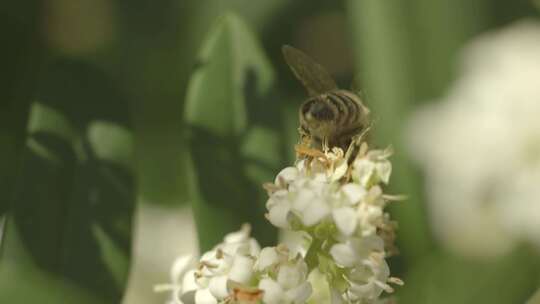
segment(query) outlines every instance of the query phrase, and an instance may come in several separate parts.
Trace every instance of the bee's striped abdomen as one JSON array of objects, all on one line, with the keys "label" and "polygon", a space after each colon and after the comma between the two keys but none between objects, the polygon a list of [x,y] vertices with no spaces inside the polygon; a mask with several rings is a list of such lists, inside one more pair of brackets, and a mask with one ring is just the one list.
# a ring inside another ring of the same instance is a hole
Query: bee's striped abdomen
[{"label": "bee's striped abdomen", "polygon": [[350,96],[348,94],[342,93],[341,95],[343,99],[347,101],[346,104],[350,107],[351,111],[350,112],[354,113],[354,115],[350,115],[348,122],[349,125],[353,125],[359,122],[360,117],[361,113],[362,115],[359,103]]},{"label": "bee's striped abdomen", "polygon": [[343,128],[348,129],[349,127],[353,127],[362,122],[359,120],[363,117],[362,109],[358,101],[357,101],[351,96],[344,91],[340,90],[340,91],[331,92],[327,94],[330,104],[337,109],[336,110],[339,114],[336,123]]},{"label": "bee's striped abdomen", "polygon": [[336,113],[336,118],[337,116],[336,122],[337,124],[342,125],[346,124],[347,121],[350,114],[350,112],[349,108],[341,98],[338,94],[333,93],[329,93],[327,96],[328,100],[329,103]]}]

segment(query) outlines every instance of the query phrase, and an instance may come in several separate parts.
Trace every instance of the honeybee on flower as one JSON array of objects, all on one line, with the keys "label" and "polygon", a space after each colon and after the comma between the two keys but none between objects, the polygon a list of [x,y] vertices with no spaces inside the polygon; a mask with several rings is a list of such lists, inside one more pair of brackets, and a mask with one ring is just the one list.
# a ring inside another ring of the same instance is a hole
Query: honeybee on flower
[{"label": "honeybee on flower", "polygon": [[[294,165],[285,168],[278,173],[274,181],[264,185],[269,197],[266,203],[268,221],[278,228],[299,233],[302,238],[289,246],[282,244],[261,249],[256,241],[249,234],[249,226],[245,226],[239,231],[225,236],[224,241],[213,249],[203,254],[197,263],[190,268],[185,259],[180,259],[173,268],[172,284],[158,286],[157,290],[171,290],[172,304],[223,304],[228,303],[301,304],[318,302],[321,289],[328,290],[327,302],[334,304],[345,303],[379,304],[386,299],[382,294],[394,292],[392,285],[402,285],[402,280],[390,276],[390,270],[385,258],[396,252],[393,246],[395,224],[384,209],[389,202],[401,198],[385,194],[383,188],[390,180],[392,166],[388,158],[392,153],[391,149],[379,150],[370,150],[363,137],[368,129],[364,119],[369,111],[365,108],[353,113],[352,108],[361,108],[361,104],[353,105],[348,101],[336,102],[335,98],[343,98],[344,92],[318,95],[306,102],[300,112],[308,120],[301,120],[301,142],[309,144],[297,146],[299,157]],[[285,53],[293,70],[306,85],[317,83],[316,78],[325,73],[315,75],[303,68],[321,71],[322,68],[297,50],[285,48]],[[313,127],[319,111],[326,111],[316,107],[316,103],[325,103],[317,107],[333,105],[327,109],[344,123],[346,118],[352,123],[331,127],[332,121],[325,121],[318,129]],[[350,107],[348,114],[339,116],[344,107]],[[309,119],[309,113],[316,118]]]}]

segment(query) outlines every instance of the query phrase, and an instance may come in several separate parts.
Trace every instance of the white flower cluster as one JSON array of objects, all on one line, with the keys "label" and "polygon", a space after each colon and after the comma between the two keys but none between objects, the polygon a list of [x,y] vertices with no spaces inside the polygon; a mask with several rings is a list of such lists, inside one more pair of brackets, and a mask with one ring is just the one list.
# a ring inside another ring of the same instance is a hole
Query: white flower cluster
[{"label": "white flower cluster", "polygon": [[398,279],[389,277],[389,269],[385,259],[385,238],[390,242],[393,229],[393,224],[383,210],[389,197],[384,195],[380,184],[389,182],[391,165],[387,158],[391,153],[387,150],[379,150],[367,151],[367,146],[363,145],[355,159],[351,160],[341,149],[335,148],[323,156],[300,161],[296,166],[286,168],[279,173],[273,185],[267,187],[270,197],[267,203],[269,221],[277,227],[306,232],[311,242],[306,254],[306,260],[310,266],[314,265],[325,274],[332,290],[332,303],[371,303],[378,299],[383,291],[392,292],[389,281],[401,283]]},{"label": "white flower cluster", "polygon": [[449,247],[460,254],[482,257],[504,254],[513,248],[516,243],[525,240],[540,246],[540,112],[540,23],[530,20],[516,23],[506,28],[479,37],[465,48],[460,76],[440,102],[427,106],[413,117],[408,137],[411,153],[425,169],[431,216],[437,236]]},{"label": "white flower cluster", "polygon": [[250,237],[250,225],[244,225],[241,230],[227,235],[222,243],[218,244],[215,248],[203,254],[196,266],[192,267],[191,257],[181,257],[176,260],[171,270],[171,284],[156,285],[155,291],[172,291],[169,304],[185,304],[250,303],[257,303],[261,301],[268,304],[297,304],[304,303],[311,294],[311,285],[307,282],[308,268],[301,256],[291,257],[287,248],[283,246],[273,247],[266,247],[261,250],[256,240]]},{"label": "white flower cluster", "polygon": [[263,303],[268,304],[302,304],[308,302],[313,290],[310,274],[315,271],[323,275],[326,287],[315,283],[317,288],[330,289],[329,297],[332,303],[378,303],[383,292],[393,292],[388,283],[402,283],[399,279],[390,277],[389,268],[385,260],[393,238],[394,224],[383,210],[388,200],[394,198],[383,194],[381,186],[389,181],[391,170],[388,150],[368,151],[366,143],[358,146],[355,142],[346,154],[339,148],[300,160],[296,166],[286,168],[277,175],[274,183],[265,185],[269,194],[267,219],[274,225],[280,228],[298,231],[304,234],[306,242],[300,242],[295,250],[290,250],[284,245],[260,249],[259,245],[249,234],[249,226],[244,226],[240,231],[227,235],[223,242],[210,251],[203,254],[196,266],[190,270],[190,259],[185,257],[179,258],[173,267],[171,273],[172,284],[156,286],[156,290],[172,290],[171,304]]}]

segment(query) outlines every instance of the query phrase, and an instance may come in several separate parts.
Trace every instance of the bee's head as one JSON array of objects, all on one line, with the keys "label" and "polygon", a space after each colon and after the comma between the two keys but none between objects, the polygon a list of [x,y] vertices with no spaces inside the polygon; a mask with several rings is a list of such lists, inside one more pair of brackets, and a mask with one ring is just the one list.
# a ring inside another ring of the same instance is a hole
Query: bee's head
[{"label": "bee's head", "polygon": [[335,120],[337,113],[335,113],[331,107],[323,98],[315,97],[305,102],[300,109],[300,119],[303,126],[310,134],[316,138],[322,138],[330,136],[334,133],[336,126]]},{"label": "bee's head", "polygon": [[303,106],[301,110],[303,115],[308,122],[329,122],[335,119],[335,115],[331,107],[324,100],[320,99],[311,99],[306,102]]}]

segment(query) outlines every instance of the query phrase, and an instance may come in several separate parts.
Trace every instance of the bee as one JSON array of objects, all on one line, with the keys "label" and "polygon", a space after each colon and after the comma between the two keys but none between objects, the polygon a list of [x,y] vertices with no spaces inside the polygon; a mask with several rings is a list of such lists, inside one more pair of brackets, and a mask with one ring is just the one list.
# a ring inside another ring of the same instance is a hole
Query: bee
[{"label": "bee", "polygon": [[323,67],[301,51],[288,45],[283,45],[282,50],[286,62],[296,77],[303,85],[307,91],[309,98],[303,102],[299,109],[299,119],[300,123],[299,130],[302,144],[296,149],[299,153],[314,157],[318,155],[320,150],[325,151],[335,146],[345,150],[349,147],[354,138],[369,130],[369,110],[362,102],[358,95],[348,90],[339,89],[333,79]]}]

